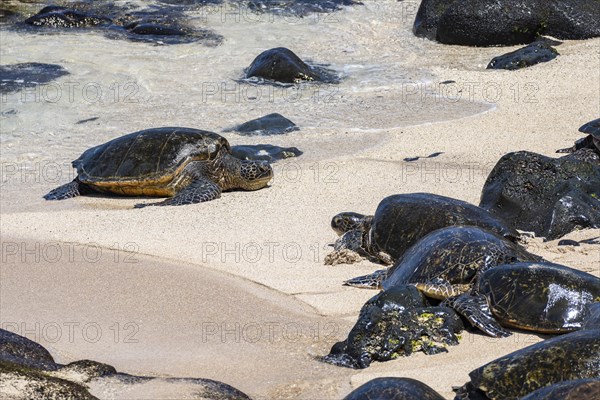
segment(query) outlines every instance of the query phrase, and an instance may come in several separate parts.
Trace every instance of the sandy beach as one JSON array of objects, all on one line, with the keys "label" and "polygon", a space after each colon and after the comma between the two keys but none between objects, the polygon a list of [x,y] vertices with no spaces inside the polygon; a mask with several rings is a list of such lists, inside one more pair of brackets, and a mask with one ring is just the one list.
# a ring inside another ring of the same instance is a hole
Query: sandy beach
[{"label": "sandy beach", "polygon": [[[141,106],[137,115],[117,110],[118,106],[65,107],[66,118],[49,121],[51,132],[73,130],[74,145],[67,136],[43,139],[31,133],[32,147],[26,133],[44,129],[44,123],[32,117],[44,104],[27,104],[11,97],[1,107],[18,111],[17,117],[2,117],[3,130],[25,133],[3,145],[3,180],[0,192],[2,264],[0,271],[0,320],[3,328],[25,335],[47,347],[58,362],[91,359],[111,364],[120,371],[141,375],[208,378],[223,381],[258,399],[339,399],[369,379],[382,376],[403,376],[419,379],[450,399],[453,387],[465,383],[471,370],[498,357],[541,340],[540,336],[519,332],[508,338],[496,339],[464,332],[460,345],[449,347],[447,353],[430,356],[421,353],[355,371],[321,363],[315,358],[327,354],[332,344],[345,338],[365,301],[377,292],[341,286],[343,281],[381,268],[367,261],[351,265],[325,266],[323,261],[336,237],[329,224],[332,216],[344,210],[372,214],[381,199],[395,193],[430,192],[478,204],[484,181],[498,159],[509,151],[528,150],[550,156],[582,137],[577,128],[600,114],[600,39],[563,42],[557,59],[519,71],[484,70],[491,57],[519,48],[469,48],[446,46],[409,37],[411,22],[402,16],[400,3],[386,3],[379,8],[367,1],[367,11],[354,8],[336,14],[342,23],[356,22],[358,42],[349,42],[348,66],[374,59],[382,61],[384,75],[408,62],[401,55],[416,45],[431,51],[410,59],[411,66],[430,75],[427,82],[384,88],[376,84],[359,86],[351,79],[340,85],[340,98],[365,99],[355,118],[353,106],[305,103],[301,114],[289,102],[224,105],[199,109],[198,113],[178,111],[179,97],[171,95]],[[264,142],[299,146],[305,155],[274,164],[275,178],[268,188],[255,192],[230,192],[215,201],[190,206],[131,209],[140,199],[88,196],[59,202],[46,202],[41,196],[68,180],[66,166],[58,182],[44,175],[43,165],[66,165],[87,148],[121,134],[152,126],[186,126],[214,130],[270,112],[279,112],[308,127],[295,138],[229,138],[233,144]],[[561,246],[538,238],[531,240],[527,249],[547,259],[600,276],[600,245]],[[260,47],[288,46],[344,69],[344,53],[332,50],[321,37],[312,49],[303,36],[282,44],[275,33],[251,39],[244,61]],[[3,63],[32,60],[45,54],[32,43],[31,57],[18,54],[13,35],[2,38]],[[169,89],[175,73],[163,82],[143,86],[150,94]],[[578,240],[598,238],[600,230],[583,230],[564,237]],[[81,111],[80,119],[100,114],[100,121],[84,128],[72,124]],[[104,398],[127,398],[127,394],[110,394],[94,386],[90,392]],[[191,111],[200,102],[192,89],[183,110]],[[440,156],[407,163],[403,158],[429,155],[441,151]],[[34,149],[45,149],[44,157],[26,157]],[[62,54],[59,61],[74,63],[74,59]],[[163,107],[153,115],[152,105]],[[274,24],[274,32],[286,26]],[[359,68],[347,68],[349,76]],[[208,79],[209,71],[196,79]],[[24,164],[33,172],[23,173]]]}]

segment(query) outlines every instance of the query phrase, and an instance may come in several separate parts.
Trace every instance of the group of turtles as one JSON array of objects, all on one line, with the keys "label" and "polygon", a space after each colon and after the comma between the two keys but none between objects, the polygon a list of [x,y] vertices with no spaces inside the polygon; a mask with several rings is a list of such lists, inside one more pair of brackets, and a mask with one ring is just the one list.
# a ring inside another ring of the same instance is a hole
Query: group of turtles
[{"label": "group of turtles", "polygon": [[[446,337],[455,337],[456,321],[462,319],[491,337],[505,337],[512,333],[507,329],[519,329],[544,334],[569,334],[550,339],[496,360],[471,373],[471,381],[458,390],[456,399],[507,399],[511,398],[550,399],[556,393],[597,390],[600,377],[600,279],[584,272],[546,261],[520,246],[520,233],[486,210],[463,201],[428,193],[390,195],[381,201],[374,215],[367,216],[352,212],[341,213],[332,218],[331,226],[340,236],[326,262],[332,264],[366,258],[391,267],[346,281],[345,285],[380,289],[391,294],[395,289],[410,302],[415,302],[414,287],[422,296],[412,306],[418,305],[420,310],[434,310],[433,319],[443,321],[439,326],[428,325],[427,332],[443,331],[453,327]],[[241,160],[233,156],[227,140],[216,133],[188,128],[166,127],[145,130],[128,134],[87,150],[73,164],[79,174],[73,181],[53,190],[44,197],[49,200],[58,200],[91,193],[110,193],[119,195],[168,197],[160,202],[136,205],[136,207],[193,204],[218,198],[223,190],[255,190],[265,187],[274,175],[268,162]],[[417,383],[404,381],[386,386],[386,380],[376,380],[358,391],[366,393],[413,391],[413,398],[439,398]],[[338,365],[355,366],[347,361],[350,342],[338,343],[326,360]],[[426,313],[412,314],[407,330],[421,329],[416,325],[427,322]],[[382,330],[389,355],[399,354],[389,345],[396,343]],[[436,352],[436,346],[423,342],[418,345],[424,351]],[[369,322],[361,324],[361,335],[368,333]],[[598,141],[593,132],[588,142],[596,147]],[[372,317],[374,312],[361,312],[361,318]],[[364,309],[372,311],[377,299]],[[347,398],[394,398],[372,396],[354,397]],[[361,349],[352,349],[361,359]],[[540,395],[528,393],[543,389]],[[383,306],[377,312],[387,312]]]},{"label": "group of turtles", "polygon": [[[492,337],[511,336],[510,328],[544,334],[565,334],[518,351],[487,364],[471,373],[471,381],[457,391],[456,399],[516,399],[528,395],[527,399],[584,399],[597,397],[581,397],[582,393],[600,395],[600,279],[590,274],[546,261],[519,245],[520,234],[498,218],[477,206],[455,199],[427,193],[391,195],[381,201],[374,215],[368,216],[346,211],[333,217],[330,225],[340,237],[325,261],[330,264],[366,258],[390,266],[368,275],[350,279],[344,284],[361,288],[384,289],[363,307],[357,323],[345,341],[337,343],[323,360],[340,366],[364,368],[373,360],[388,360],[411,351],[402,351],[413,338],[427,334],[429,345],[418,348],[431,355],[431,346],[454,344],[447,334],[456,332],[456,324],[448,324],[452,319],[440,312],[454,312],[474,327]],[[367,398],[372,399],[442,399],[439,395],[421,383],[403,378],[373,380],[349,395],[347,399]],[[413,306],[422,318],[402,320],[404,326],[391,328],[386,314],[405,319]],[[407,294],[412,286],[419,291],[431,308],[423,308],[423,304]],[[427,314],[440,321],[436,331],[417,325],[428,323]]]}]

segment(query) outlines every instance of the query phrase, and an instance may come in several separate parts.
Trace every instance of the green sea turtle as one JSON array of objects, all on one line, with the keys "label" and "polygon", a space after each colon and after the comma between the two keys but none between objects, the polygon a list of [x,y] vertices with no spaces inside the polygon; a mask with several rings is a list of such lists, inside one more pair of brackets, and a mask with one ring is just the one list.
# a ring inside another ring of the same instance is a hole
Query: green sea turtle
[{"label": "green sea turtle", "polygon": [[235,189],[256,190],[265,187],[273,176],[272,167],[265,161],[242,161],[232,156],[227,140],[218,134],[191,128],[163,127],[135,132],[112,140],[106,143],[87,150],[76,160],[72,163],[79,175],[71,182],[53,190],[44,197],[48,200],[61,200],[85,194],[97,192],[131,196],[146,196],[171,197],[163,201],[156,203],[135,205],[140,208],[149,205],[180,205],[197,203],[212,200],[220,197],[222,191]]},{"label": "green sea turtle", "polygon": [[415,285],[427,296],[442,298],[450,296],[441,304],[453,308],[475,326],[491,336],[498,337],[511,335],[500,326],[551,334],[563,333],[581,329],[587,319],[592,313],[591,305],[600,302],[600,279],[590,274],[557,264],[546,262],[523,262],[507,265],[502,265],[484,271],[478,275],[476,282],[467,293],[458,294],[465,287],[444,283]]},{"label": "green sea turtle", "polygon": [[542,261],[541,257],[531,254],[519,245],[504,238],[490,231],[474,226],[451,226],[433,231],[422,238],[412,246],[387,270],[379,270],[372,274],[348,280],[344,285],[366,288],[381,288],[388,289],[394,285],[405,284],[445,283],[451,285],[457,285],[466,291],[473,283],[478,272],[500,265],[526,261]]},{"label": "green sea turtle", "polygon": [[600,378],[593,378],[591,379],[581,379],[562,382],[538,389],[522,398],[519,400],[581,400],[600,399]]},{"label": "green sea turtle", "polygon": [[443,400],[443,397],[430,387],[422,382],[410,378],[390,377],[382,377],[370,380],[347,395],[343,400]]},{"label": "green sea turtle", "polygon": [[519,399],[541,388],[547,387],[561,382],[582,379],[595,379],[600,378],[600,329],[575,332],[546,340],[501,357],[470,372],[470,381],[459,389],[454,400],[472,400],[476,399],[505,400]]},{"label": "green sea turtle", "polygon": [[[427,193],[396,194],[385,198],[380,202],[374,215],[365,217],[357,228],[346,232],[334,245],[334,252],[328,255],[325,261],[326,265],[339,263],[339,259],[345,259],[347,252],[354,252],[371,259],[386,264],[391,264],[422,237],[435,230],[449,226],[462,225],[478,226],[496,233],[511,240],[519,239],[519,233],[505,225],[501,219],[474,205],[463,201],[443,196]],[[346,212],[333,218],[332,225],[335,229],[343,224],[335,221],[348,220]]]},{"label": "green sea turtle", "polygon": [[558,153],[571,153],[581,149],[591,149],[598,153],[600,150],[600,118],[599,118],[586,123],[579,128],[579,132],[585,133],[589,134],[587,136],[581,139],[577,140],[573,146],[568,148],[562,149],[555,151]]}]

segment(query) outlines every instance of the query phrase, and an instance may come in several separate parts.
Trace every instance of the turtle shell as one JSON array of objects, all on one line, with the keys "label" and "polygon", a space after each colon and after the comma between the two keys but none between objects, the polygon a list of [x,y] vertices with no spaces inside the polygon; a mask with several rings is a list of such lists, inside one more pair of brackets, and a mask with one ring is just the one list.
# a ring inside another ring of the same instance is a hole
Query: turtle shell
[{"label": "turtle shell", "polygon": [[399,284],[420,283],[425,283],[434,279],[441,279],[452,284],[470,284],[474,279],[478,271],[487,269],[494,266],[523,261],[541,261],[540,257],[528,252],[519,245],[510,241],[499,235],[481,228],[472,226],[452,226],[433,231],[421,239],[405,252],[388,271],[386,279],[382,283],[384,290]]},{"label": "turtle shell", "polygon": [[[518,399],[540,388],[552,385],[559,382],[570,380],[600,378],[600,330],[585,330],[549,339],[522,349],[499,358],[469,373],[471,381],[458,390],[456,399],[488,398],[492,400],[507,400]],[[485,393],[485,397],[477,397],[481,392]]]},{"label": "turtle shell", "polygon": [[482,273],[476,291],[485,296],[495,317],[502,325],[544,333],[559,333],[580,329],[590,313],[590,304],[600,301],[600,279],[590,274],[550,262],[530,263],[526,262],[500,266],[488,270]]},{"label": "turtle shell", "polygon": [[547,387],[541,388],[529,394],[520,400],[577,400],[600,399],[600,378],[595,379],[584,379],[562,382]]},{"label": "turtle shell", "polygon": [[78,178],[81,182],[98,186],[121,186],[145,184],[159,185],[167,183],[191,161],[207,161],[214,160],[220,153],[223,148],[230,153],[230,147],[226,139],[215,133],[189,128],[163,127],[139,131],[117,138],[98,146],[89,149],[71,164],[77,169]]},{"label": "turtle shell", "polygon": [[579,130],[580,132],[585,133],[592,135],[595,139],[599,139],[600,141],[600,118],[599,118],[592,121],[588,122],[580,127]]},{"label": "turtle shell", "polygon": [[406,250],[424,236],[433,231],[445,227],[459,225],[466,225],[482,227],[505,237],[512,238],[519,238],[519,233],[508,227],[504,222],[487,211],[472,204],[463,201],[429,193],[414,193],[389,196],[381,201],[376,210],[369,233],[368,241],[372,251],[382,251],[388,254],[396,261]]},{"label": "turtle shell", "polygon": [[370,380],[356,389],[346,396],[343,400],[384,400],[388,399],[405,400],[415,399],[424,400],[443,400],[443,397],[427,385],[419,381],[409,378],[387,377],[382,377]]}]

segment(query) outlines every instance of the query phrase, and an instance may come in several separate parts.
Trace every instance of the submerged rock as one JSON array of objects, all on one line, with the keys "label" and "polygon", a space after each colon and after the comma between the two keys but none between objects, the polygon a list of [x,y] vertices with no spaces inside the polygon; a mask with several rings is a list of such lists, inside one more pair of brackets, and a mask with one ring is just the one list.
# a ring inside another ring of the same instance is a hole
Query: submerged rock
[{"label": "submerged rock", "polygon": [[245,75],[246,78],[260,78],[265,80],[286,83],[299,83],[305,81],[315,81],[327,83],[338,83],[339,79],[333,72],[324,68],[316,66],[310,66],[300,59],[297,55],[287,48],[280,47],[267,50],[258,55],[246,70]]},{"label": "submerged rock", "polygon": [[286,0],[241,0],[240,4],[257,13],[265,13],[280,14],[289,16],[291,15],[299,17],[303,17],[311,13],[325,13],[337,11],[344,6],[362,5],[362,2],[355,0],[296,0],[292,1]]},{"label": "submerged rock", "polygon": [[44,26],[56,28],[75,28],[88,27],[112,23],[111,19],[102,16],[71,9],[59,6],[46,6],[36,14],[26,19],[24,22],[29,25],[38,26]]},{"label": "submerged rock", "polygon": [[531,43],[540,35],[547,35],[561,39],[585,39],[600,36],[600,9],[596,1],[578,0],[500,0],[493,2],[482,0],[423,0],[416,17],[413,32],[418,36],[426,37],[447,44],[479,46],[508,45]]},{"label": "submerged rock", "polygon": [[386,361],[411,354],[417,351],[422,351],[427,354],[434,354],[447,351],[446,346],[458,344],[458,333],[464,329],[461,319],[452,309],[445,307],[428,307],[421,293],[413,285],[399,285],[380,293],[369,300],[362,308],[357,322],[350,332],[347,339],[334,345],[328,355],[322,358],[322,361],[336,365],[352,368],[366,368],[374,361]]},{"label": "submerged rock", "polygon": [[543,62],[547,62],[556,58],[559,54],[556,50],[547,43],[542,41],[538,41],[518,50],[493,58],[488,65],[486,69],[498,69],[515,70],[525,68]]},{"label": "submerged rock", "polygon": [[578,152],[556,159],[525,151],[521,151],[504,155],[498,162],[488,177],[482,191],[480,206],[496,216],[500,217],[515,229],[532,232],[550,240],[559,238],[574,230],[586,228],[600,228],[600,162],[594,159],[588,160]]},{"label": "submerged rock", "polygon": [[237,158],[244,160],[265,161],[272,163],[281,160],[293,157],[298,157],[304,153],[295,147],[290,147],[286,148],[267,144],[259,144],[257,145],[244,145],[232,146],[231,150],[233,155]]},{"label": "submerged rock", "polygon": [[299,128],[290,120],[277,113],[273,113],[244,123],[233,128],[223,130],[226,132],[234,131],[244,136],[257,135],[272,135],[283,134],[299,130]]},{"label": "submerged rock", "polygon": [[199,41],[206,45],[215,46],[222,42],[223,37],[209,30],[194,27],[186,23],[186,16],[181,9],[170,7],[144,9],[140,10],[131,4],[116,4],[112,2],[73,2],[67,8],[60,6],[47,6],[38,13],[24,21],[25,25],[33,26],[35,30],[44,27],[53,29],[60,28],[96,28],[102,30],[110,39],[123,39],[161,44],[174,44],[195,42]]},{"label": "submerged rock", "polygon": [[18,64],[4,65],[0,66],[0,93],[14,92],[29,87],[46,84],[58,78],[70,73],[60,65],[39,63],[20,63]]}]

